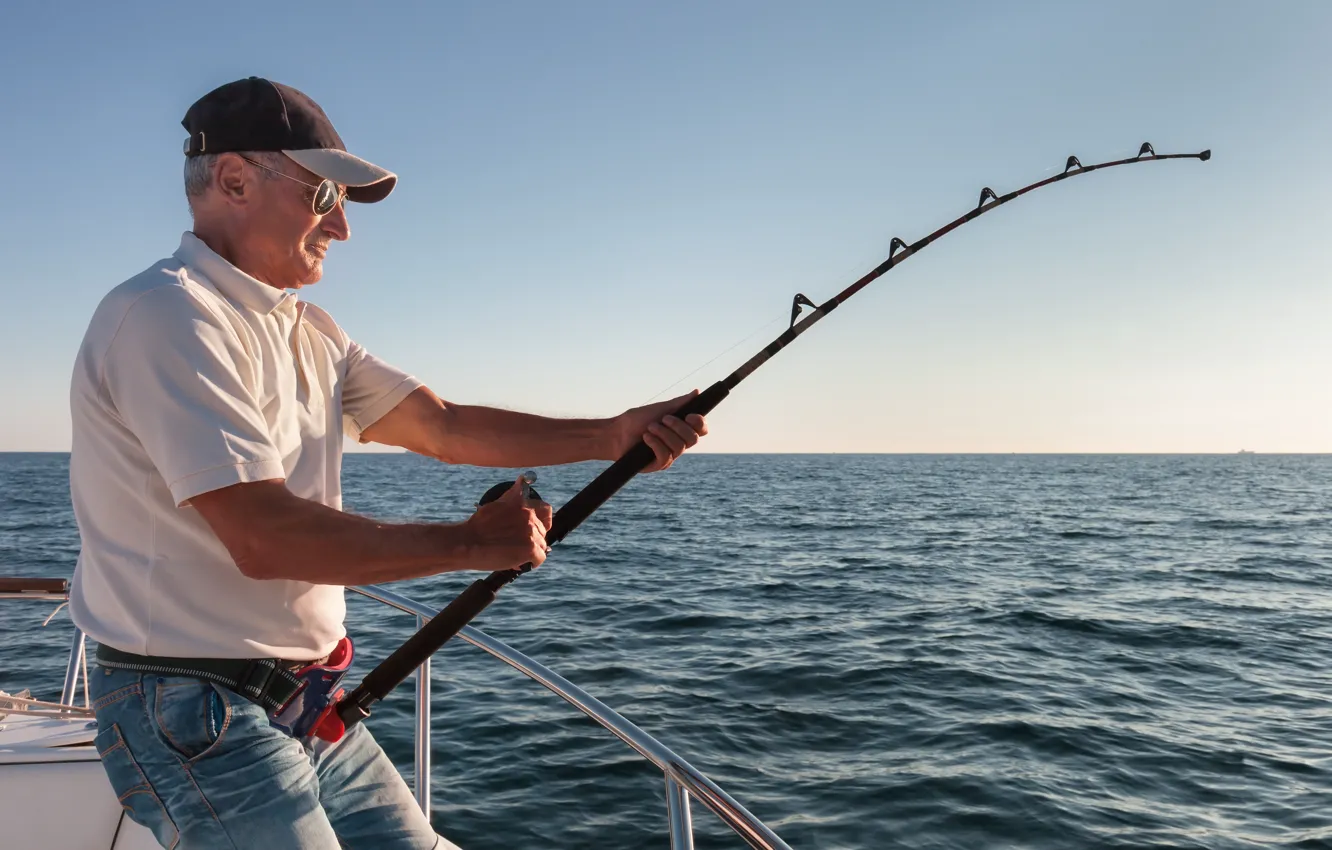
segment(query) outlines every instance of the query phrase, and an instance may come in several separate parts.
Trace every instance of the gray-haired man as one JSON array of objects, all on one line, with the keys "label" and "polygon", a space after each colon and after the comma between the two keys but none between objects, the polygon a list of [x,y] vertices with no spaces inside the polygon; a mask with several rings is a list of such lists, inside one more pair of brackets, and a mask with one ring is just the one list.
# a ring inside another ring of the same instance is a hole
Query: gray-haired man
[{"label": "gray-haired man", "polygon": [[[288,670],[323,661],[345,641],[343,586],[413,578],[454,570],[491,571],[544,561],[551,506],[527,499],[519,486],[458,524],[385,524],[341,511],[340,470],[343,433],[451,462],[511,468],[615,458],[643,438],[658,456],[649,471],[665,468],[707,431],[702,417],[668,417],[683,397],[600,420],[554,419],[443,401],[414,378],[369,354],[320,309],[287,291],[318,282],[330,243],[350,237],[344,201],[377,202],[390,194],[397,176],[349,154],[324,112],[305,94],[281,84],[252,77],[221,86],[186,112],[186,183],[194,224],[174,254],[112,290],[99,305],[85,335],[72,378],[71,491],[83,545],[70,594],[75,622],[102,645],[92,683],[103,764],[124,806],[167,847],[430,848],[442,841],[416,807],[406,785],[362,723],[336,744],[292,738],[268,721],[276,674],[241,696],[253,670]],[[201,675],[161,675],[144,671],[155,668],[196,670]]]}]

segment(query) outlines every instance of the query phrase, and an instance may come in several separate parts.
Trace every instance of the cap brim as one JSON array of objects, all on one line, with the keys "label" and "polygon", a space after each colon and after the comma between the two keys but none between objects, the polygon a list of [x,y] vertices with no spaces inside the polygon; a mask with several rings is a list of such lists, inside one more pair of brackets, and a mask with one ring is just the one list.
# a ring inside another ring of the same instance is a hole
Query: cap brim
[{"label": "cap brim", "polygon": [[317,175],[347,187],[347,196],[350,200],[361,203],[373,203],[385,199],[396,185],[397,178],[395,174],[344,151],[335,149],[282,150],[286,156]]}]

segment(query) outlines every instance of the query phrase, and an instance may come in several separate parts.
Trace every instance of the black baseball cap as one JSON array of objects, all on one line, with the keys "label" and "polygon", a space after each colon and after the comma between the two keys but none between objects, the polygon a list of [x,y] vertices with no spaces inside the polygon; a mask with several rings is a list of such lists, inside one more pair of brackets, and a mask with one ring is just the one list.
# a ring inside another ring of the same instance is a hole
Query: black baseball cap
[{"label": "black baseball cap", "polygon": [[324,111],[308,96],[292,87],[257,77],[250,77],[220,86],[202,97],[190,107],[181,123],[190,135],[183,146],[186,157],[237,151],[279,151],[317,175],[347,187],[347,197],[353,201],[373,204],[387,197],[396,184],[397,175],[350,154]]}]

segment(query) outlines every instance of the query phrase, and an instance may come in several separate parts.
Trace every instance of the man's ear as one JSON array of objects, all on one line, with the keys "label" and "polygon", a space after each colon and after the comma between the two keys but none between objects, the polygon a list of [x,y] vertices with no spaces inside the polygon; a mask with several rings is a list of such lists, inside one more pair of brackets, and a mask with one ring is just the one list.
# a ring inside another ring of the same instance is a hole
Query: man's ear
[{"label": "man's ear", "polygon": [[214,165],[212,177],[213,187],[225,202],[232,205],[246,205],[253,196],[254,188],[254,176],[251,170],[246,167],[247,163],[237,153],[222,153]]}]

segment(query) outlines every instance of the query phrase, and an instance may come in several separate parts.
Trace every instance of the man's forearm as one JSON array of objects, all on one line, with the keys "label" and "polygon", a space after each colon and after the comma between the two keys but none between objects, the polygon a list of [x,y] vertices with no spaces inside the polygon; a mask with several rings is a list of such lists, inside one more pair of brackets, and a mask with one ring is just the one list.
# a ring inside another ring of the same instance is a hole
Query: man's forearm
[{"label": "man's forearm", "polygon": [[192,501],[221,540],[242,573],[251,578],[296,580],[319,584],[350,585],[402,580],[467,568],[472,546],[470,531],[462,524],[388,524],[345,512],[293,495],[281,482],[258,482],[239,486],[246,489],[243,500],[223,491],[198,497]]},{"label": "man's forearm", "polygon": [[614,441],[613,419],[561,419],[480,406],[446,404],[440,444],[440,459],[447,462],[492,467],[513,467],[557,465],[582,461],[613,459]]},{"label": "man's forearm", "polygon": [[480,406],[458,405],[442,400],[426,387],[420,387],[362,433],[361,440],[400,447],[450,463],[492,467],[516,467],[558,465],[580,461],[614,459],[621,437],[614,419],[561,419]]}]

